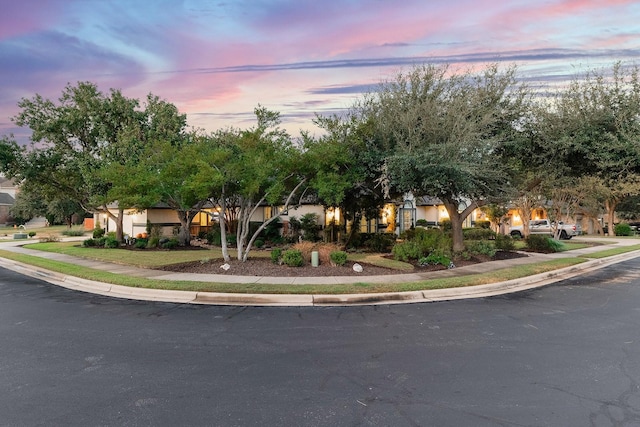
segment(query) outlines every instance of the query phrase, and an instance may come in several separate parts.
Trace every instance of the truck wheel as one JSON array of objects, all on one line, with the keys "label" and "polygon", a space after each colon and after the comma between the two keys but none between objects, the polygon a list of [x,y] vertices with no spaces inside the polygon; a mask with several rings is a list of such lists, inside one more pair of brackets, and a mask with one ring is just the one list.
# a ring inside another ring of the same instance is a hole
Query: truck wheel
[{"label": "truck wheel", "polygon": [[509,234],[514,238],[522,238],[522,234],[518,231],[513,231]]},{"label": "truck wheel", "polygon": [[560,234],[560,239],[564,240],[568,240],[569,239],[567,234],[566,231],[562,230]]}]

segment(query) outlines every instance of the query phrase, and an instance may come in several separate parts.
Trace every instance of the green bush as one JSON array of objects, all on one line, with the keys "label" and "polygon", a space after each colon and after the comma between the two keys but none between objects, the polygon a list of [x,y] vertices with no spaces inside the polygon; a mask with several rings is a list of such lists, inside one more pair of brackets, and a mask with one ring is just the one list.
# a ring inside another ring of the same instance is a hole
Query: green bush
[{"label": "green bush", "polygon": [[450,231],[452,230],[451,221],[450,219],[444,219],[440,221],[440,227],[442,231]]},{"label": "green bush", "polygon": [[206,239],[208,243],[208,244],[212,245],[221,246],[221,236],[220,225],[216,223],[206,235]]},{"label": "green bush", "polygon": [[330,259],[333,264],[341,266],[345,264],[347,260],[347,253],[343,251],[335,251],[330,253]]},{"label": "green bush", "polygon": [[469,240],[492,240],[496,238],[496,233],[492,230],[488,228],[482,228],[476,227],[474,228],[468,228],[463,230],[464,239]]},{"label": "green bush", "polygon": [[307,213],[300,218],[300,225],[302,232],[302,236],[303,240],[315,242],[320,240],[320,237],[318,233],[319,229],[318,222],[318,215],[314,213]]},{"label": "green bush", "polygon": [[282,257],[282,262],[286,265],[292,267],[299,267],[303,266],[304,262],[303,256],[301,251],[294,249],[290,249],[283,252]]},{"label": "green bush", "polygon": [[28,231],[28,236],[31,238],[35,236],[36,234],[36,232],[34,231],[30,231],[29,233]]},{"label": "green bush", "polygon": [[117,248],[119,247],[119,243],[117,239],[114,238],[109,236],[105,238],[104,245],[105,248]]},{"label": "green bush", "polygon": [[473,240],[465,243],[466,248],[468,252],[472,255],[484,255],[489,257],[493,257],[497,251],[493,242],[486,240]]},{"label": "green bush", "polygon": [[146,239],[140,238],[135,240],[134,248],[140,249],[144,249],[147,248],[148,242],[148,240]]},{"label": "green bush", "polygon": [[105,233],[105,230],[103,229],[98,225],[93,231],[93,238],[96,239],[103,237]]},{"label": "green bush", "polygon": [[105,247],[106,237],[102,236],[102,237],[95,239],[95,246],[98,247]]},{"label": "green bush", "polygon": [[614,226],[614,232],[616,236],[630,236],[633,234],[632,229],[630,225],[626,223],[619,223]]},{"label": "green bush", "polygon": [[545,235],[534,235],[536,234],[528,236],[525,240],[527,247],[531,250],[537,252],[557,252],[562,249],[564,245],[559,241],[553,239]]},{"label": "green bush", "polygon": [[174,249],[179,246],[179,242],[178,239],[174,238],[167,239],[167,240],[161,244],[162,248],[167,249]]},{"label": "green bush", "polygon": [[160,238],[156,236],[149,238],[147,244],[147,248],[156,248],[159,246],[160,242]]},{"label": "green bush", "polygon": [[446,254],[450,253],[452,245],[449,237],[441,229],[427,229],[417,228],[405,234],[409,239],[395,245],[392,251],[394,259],[403,261],[418,260],[435,251],[439,251]]},{"label": "green bush", "polygon": [[260,239],[256,239],[254,242],[254,246],[259,249],[263,247],[265,243],[264,240]]},{"label": "green bush", "polygon": [[491,222],[487,220],[481,220],[475,222],[475,227],[478,228],[486,229],[490,229],[491,225]]},{"label": "green bush", "polygon": [[421,258],[424,254],[419,243],[414,240],[408,240],[397,244],[393,246],[392,251],[393,256],[395,260],[399,260],[405,262],[412,260],[417,260]]},{"label": "green bush", "polygon": [[418,219],[416,222],[416,226],[420,226],[424,227],[428,226],[428,221],[425,219]]},{"label": "green bush", "polygon": [[428,265],[442,265],[448,268],[451,264],[451,259],[440,250],[435,250],[427,256],[419,259],[419,264],[423,266]]},{"label": "green bush", "polygon": [[396,238],[395,234],[391,233],[370,233],[362,235],[363,246],[368,250],[372,252],[383,253],[389,253],[395,242]]},{"label": "green bush", "polygon": [[277,264],[281,263],[280,262],[280,258],[282,254],[282,249],[278,248],[273,248],[270,254],[270,256],[272,263]]},{"label": "green bush", "polygon": [[83,241],[82,244],[83,247],[95,247],[96,245],[96,240],[92,238],[90,238]]},{"label": "green bush", "polygon": [[508,251],[513,251],[515,248],[515,243],[513,238],[509,235],[497,234],[495,241],[495,247],[497,250]]}]

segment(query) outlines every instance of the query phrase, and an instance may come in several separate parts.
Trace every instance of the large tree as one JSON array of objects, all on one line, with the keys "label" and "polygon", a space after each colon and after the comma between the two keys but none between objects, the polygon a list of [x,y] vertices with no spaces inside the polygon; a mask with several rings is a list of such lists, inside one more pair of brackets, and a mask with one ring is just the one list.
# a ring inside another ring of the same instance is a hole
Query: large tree
[{"label": "large tree", "polygon": [[539,127],[537,143],[540,152],[544,154],[543,162],[554,168],[547,167],[547,180],[569,176],[581,178],[587,176],[597,179],[599,184],[607,188],[604,199],[607,220],[610,232],[614,231],[614,218],[617,205],[624,197],[637,193],[640,180],[640,73],[638,67],[627,67],[617,62],[609,73],[603,70],[589,72],[583,76],[576,77],[567,88],[559,92],[549,108],[542,109],[538,119]]},{"label": "large tree", "polygon": [[0,169],[8,176],[38,187],[40,192],[49,199],[71,199],[88,212],[104,212],[115,221],[117,237],[122,240],[123,208],[116,213],[107,208],[114,200],[107,195],[111,184],[103,180],[97,171],[107,163],[116,162],[134,155],[136,151],[132,146],[121,142],[130,140],[127,136],[140,126],[143,116],[138,107],[138,101],[124,97],[119,90],[112,90],[106,95],[100,92],[95,84],[82,82],[75,86],[67,85],[57,103],[37,95],[31,99],[22,99],[18,104],[22,111],[13,118],[16,125],[29,127],[32,132],[32,144],[28,147],[19,146],[14,140],[5,137],[0,144]]},{"label": "large tree", "polygon": [[310,187],[324,206],[328,208],[340,208],[345,219],[352,222],[351,232],[345,241],[347,245],[357,231],[361,218],[373,219],[377,217],[385,202],[385,194],[378,182],[378,173],[384,161],[385,153],[375,142],[374,126],[366,116],[362,116],[356,107],[343,117],[317,117],[316,124],[326,132],[318,138],[305,137],[304,149],[309,167]]},{"label": "large tree", "polygon": [[464,251],[462,227],[463,221],[473,210],[507,194],[510,184],[505,166],[498,152],[500,145],[517,131],[517,125],[523,117],[527,90],[516,84],[515,67],[502,71],[494,64],[479,72],[456,72],[445,66],[422,65],[412,68],[409,72],[398,74],[395,80],[385,82],[374,96],[372,114],[382,141],[387,151],[386,168],[381,172],[392,189],[437,197],[443,202],[451,221],[454,251]]}]

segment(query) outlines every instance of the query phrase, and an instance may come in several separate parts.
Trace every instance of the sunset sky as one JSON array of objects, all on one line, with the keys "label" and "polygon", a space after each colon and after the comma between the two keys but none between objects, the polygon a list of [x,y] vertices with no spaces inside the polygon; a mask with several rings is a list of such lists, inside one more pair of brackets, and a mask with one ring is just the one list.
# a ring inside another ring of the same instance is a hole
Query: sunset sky
[{"label": "sunset sky", "polygon": [[480,67],[491,61],[518,65],[520,77],[536,85],[558,85],[586,69],[609,67],[618,60],[628,63],[640,62],[640,3],[636,0],[450,0],[446,1],[408,0],[393,2],[389,0],[182,0],[0,0],[0,136],[13,133],[20,142],[28,141],[29,130],[17,128],[9,119],[18,112],[17,104],[22,97],[32,98],[36,93],[56,100],[68,82],[92,81],[104,92],[117,87],[127,96],[142,99],[150,92],[174,104],[187,115],[189,125],[211,130],[228,126],[245,127],[253,126],[253,109],[259,104],[281,113],[286,129],[295,135],[299,129],[314,129],[311,120],[315,113],[326,115],[348,108],[362,92],[370,90],[383,80],[416,63],[449,63],[456,67]]}]

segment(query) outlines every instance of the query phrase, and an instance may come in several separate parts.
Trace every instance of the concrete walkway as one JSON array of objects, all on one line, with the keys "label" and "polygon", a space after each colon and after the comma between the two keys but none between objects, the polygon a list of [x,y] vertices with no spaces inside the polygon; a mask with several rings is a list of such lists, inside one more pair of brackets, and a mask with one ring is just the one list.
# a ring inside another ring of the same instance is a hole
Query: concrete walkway
[{"label": "concrete walkway", "polygon": [[[87,280],[61,274],[6,259],[0,257],[0,266],[23,274],[41,279],[67,288],[109,296],[140,300],[206,304],[245,305],[269,305],[292,306],[379,304],[426,302],[491,296],[539,287],[618,262],[640,256],[640,250],[604,259],[593,260],[574,266],[524,278],[498,283],[460,288],[391,293],[335,295],[289,295],[226,293],[158,290],[120,286]],[[157,280],[192,281],[227,283],[285,284],[295,285],[300,284],[345,284],[365,282],[370,283],[405,283],[437,278],[478,274],[512,266],[536,263],[552,259],[580,256],[610,248],[640,243],[640,239],[620,239],[585,236],[576,238],[572,241],[596,242],[601,244],[582,249],[552,254],[531,254],[527,257],[508,260],[487,262],[443,271],[379,276],[361,276],[327,277],[263,277],[211,274],[177,273],[141,268],[85,259],[66,255],[45,252],[24,248],[25,241],[0,242],[0,249],[26,254],[132,277],[140,277]]]}]

